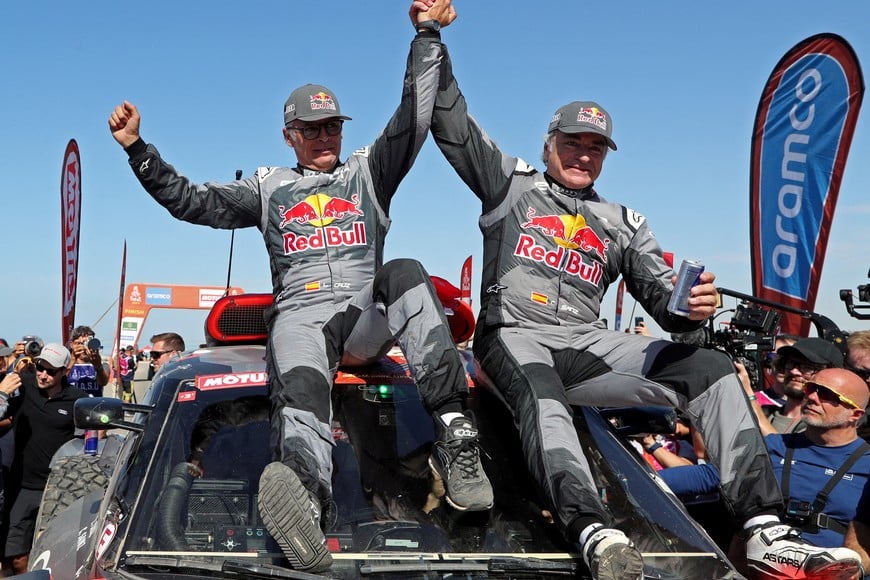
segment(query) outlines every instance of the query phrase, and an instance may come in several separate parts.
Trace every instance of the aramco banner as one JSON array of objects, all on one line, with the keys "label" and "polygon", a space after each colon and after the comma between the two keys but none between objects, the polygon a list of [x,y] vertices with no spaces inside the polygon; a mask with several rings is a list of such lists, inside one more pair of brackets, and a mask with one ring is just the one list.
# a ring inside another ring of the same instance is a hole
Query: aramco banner
[{"label": "aramco banner", "polygon": [[[851,46],[842,38],[833,34],[819,34],[800,42],[779,61],[762,92],[753,130],[750,178],[750,225],[753,292],[755,296],[803,310],[810,310],[814,307],[837,198],[864,91],[864,83],[858,60]],[[797,314],[783,313],[782,331],[807,337],[810,322]]]}]

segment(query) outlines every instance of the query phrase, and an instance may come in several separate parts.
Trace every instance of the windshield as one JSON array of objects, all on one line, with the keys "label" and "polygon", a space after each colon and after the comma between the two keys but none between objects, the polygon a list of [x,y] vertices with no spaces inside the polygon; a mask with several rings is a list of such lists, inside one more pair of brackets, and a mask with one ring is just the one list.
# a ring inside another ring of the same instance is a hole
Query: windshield
[{"label": "windshield", "polygon": [[[464,514],[451,509],[442,500],[443,488],[427,466],[433,435],[432,418],[424,409],[413,383],[392,376],[356,374],[358,382],[333,386],[333,504],[325,510],[327,543],[334,560],[330,577],[359,578],[452,577],[461,572],[463,578],[524,577],[547,578],[562,574],[574,577],[585,568],[574,547],[565,543],[545,512],[524,467],[518,438],[509,413],[488,391],[475,387],[469,400],[481,427],[484,464],[495,489],[495,507],[489,512]],[[131,465],[119,507],[129,524],[123,544],[122,568],[145,577],[150,569],[187,568],[192,557],[196,568],[215,568],[218,578],[227,567],[287,565],[279,548],[266,531],[257,511],[258,476],[271,460],[269,426],[270,409],[264,372],[247,370],[233,372],[227,367],[191,376],[176,369],[165,374],[159,396],[172,398],[165,415],[155,413],[149,420],[164,425],[155,435],[149,428]],[[674,497],[664,493],[651,474],[595,410],[578,408],[576,423],[602,498],[621,528],[627,531],[642,550],[649,578],[727,578],[731,569],[715,546],[685,514]]]}]

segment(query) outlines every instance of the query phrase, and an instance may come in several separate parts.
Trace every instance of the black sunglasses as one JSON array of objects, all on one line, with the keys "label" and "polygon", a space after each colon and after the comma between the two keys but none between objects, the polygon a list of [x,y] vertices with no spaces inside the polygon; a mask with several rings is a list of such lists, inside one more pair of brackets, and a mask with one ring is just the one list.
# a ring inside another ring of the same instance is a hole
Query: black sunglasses
[{"label": "black sunglasses", "polygon": [[157,359],[161,357],[165,354],[172,351],[167,350],[165,351],[161,351],[151,350],[150,355],[151,360]]},{"label": "black sunglasses", "polygon": [[37,372],[44,372],[50,376],[55,376],[63,369],[57,368],[47,367],[37,362],[35,365]]},{"label": "black sunglasses", "polygon": [[288,126],[288,128],[301,132],[303,136],[306,140],[312,140],[318,138],[321,134],[321,129],[325,130],[328,136],[335,136],[341,133],[343,125],[343,121],[337,120],[333,120],[325,123],[301,126]]}]

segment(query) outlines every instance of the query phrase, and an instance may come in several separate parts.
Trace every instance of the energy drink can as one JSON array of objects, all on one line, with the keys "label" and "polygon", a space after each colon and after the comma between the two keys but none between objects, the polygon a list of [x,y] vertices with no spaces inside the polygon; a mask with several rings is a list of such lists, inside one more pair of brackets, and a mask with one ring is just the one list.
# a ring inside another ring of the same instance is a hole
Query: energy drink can
[{"label": "energy drink can", "polygon": [[98,448],[98,431],[94,430],[86,430],[84,436],[84,455],[96,455]]},{"label": "energy drink can", "polygon": [[700,283],[700,275],[704,272],[705,268],[703,264],[697,261],[691,260],[682,260],[674,289],[666,310],[677,315],[686,317],[689,313],[689,309],[688,300],[690,296],[691,288]]}]

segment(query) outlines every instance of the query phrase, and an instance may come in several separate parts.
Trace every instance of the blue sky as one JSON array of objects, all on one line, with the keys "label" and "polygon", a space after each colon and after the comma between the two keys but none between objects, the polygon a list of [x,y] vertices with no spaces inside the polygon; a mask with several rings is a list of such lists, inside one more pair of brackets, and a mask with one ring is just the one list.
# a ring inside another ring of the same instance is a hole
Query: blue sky
[{"label": "blue sky", "polygon": [[[413,34],[406,12],[410,2],[178,2],[120,3],[97,0],[81,3],[5,2],[0,5],[0,40],[4,80],[0,94],[0,166],[3,178],[1,239],[7,256],[0,281],[0,335],[12,341],[31,333],[50,341],[60,338],[60,169],[66,143],[74,137],[81,148],[83,200],[77,322],[94,326],[105,343],[114,335],[116,309],[101,317],[117,298],[123,243],[128,245],[127,282],[225,285],[231,233],[175,221],[140,188],[105,123],[112,108],[126,98],[140,106],[143,138],[156,145],[167,160],[195,181],[229,181],[239,168],[248,176],[259,166],[296,163],[281,137],[282,103],[293,88],[309,82],[329,85],[352,120],[344,126],[344,155],[374,140],[398,103],[407,50]],[[612,114],[618,151],[609,156],[596,187],[602,195],[646,214],[665,250],[703,261],[724,287],[750,293],[748,195],[751,128],[762,87],[781,56],[800,40],[822,31],[840,34],[850,42],[865,68],[870,61],[870,4],[862,2],[744,2],[596,3],[560,0],[538,2],[455,0],[459,19],[443,33],[471,113],[504,150],[539,166],[542,138],[554,109],[571,100],[597,100]],[[475,304],[481,263],[478,202],[454,174],[430,139],[394,201],[386,257],[418,257],[432,273],[457,282],[464,257],[473,255]],[[842,184],[816,309],[850,331],[868,326],[847,316],[837,290],[868,283],[867,220],[870,216],[870,126],[866,109],[859,121]],[[270,291],[268,264],[260,234],[252,229],[236,232],[231,284],[256,292]],[[166,330],[179,330],[192,346],[201,341],[204,311],[157,311],[146,321],[143,337]],[[613,321],[615,289],[611,288],[600,315]],[[627,297],[623,315],[630,316],[634,302]]]}]

